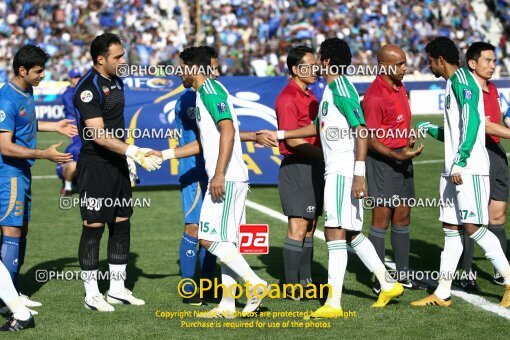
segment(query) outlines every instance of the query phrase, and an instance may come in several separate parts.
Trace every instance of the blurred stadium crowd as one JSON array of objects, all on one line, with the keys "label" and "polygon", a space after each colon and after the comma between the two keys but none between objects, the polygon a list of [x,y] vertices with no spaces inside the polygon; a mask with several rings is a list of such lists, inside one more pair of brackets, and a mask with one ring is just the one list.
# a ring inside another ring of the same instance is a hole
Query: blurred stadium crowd
[{"label": "blurred stadium crowd", "polygon": [[[47,73],[47,79],[64,80],[70,68],[85,69],[91,65],[87,48],[93,37],[107,30],[119,34],[125,42],[128,60],[132,64],[161,64],[178,62],[178,52],[186,45],[205,44],[217,47],[222,58],[222,74],[267,76],[286,74],[285,56],[292,44],[303,43],[316,47],[326,38],[336,36],[348,40],[354,55],[353,64],[375,64],[377,50],[385,43],[393,43],[401,46],[407,52],[409,72],[416,74],[427,73],[424,46],[431,36],[444,35],[453,38],[464,51],[473,41],[483,40],[497,44],[497,58],[507,58],[507,39],[510,32],[510,5],[504,0],[473,1],[463,0],[373,0],[369,1],[359,0],[254,0],[133,0],[129,1],[115,0],[35,0],[25,1],[3,0],[0,4],[0,70],[8,73],[13,55],[20,46],[27,43],[39,44],[52,56]],[[508,67],[502,63],[502,75],[508,75]]]}]

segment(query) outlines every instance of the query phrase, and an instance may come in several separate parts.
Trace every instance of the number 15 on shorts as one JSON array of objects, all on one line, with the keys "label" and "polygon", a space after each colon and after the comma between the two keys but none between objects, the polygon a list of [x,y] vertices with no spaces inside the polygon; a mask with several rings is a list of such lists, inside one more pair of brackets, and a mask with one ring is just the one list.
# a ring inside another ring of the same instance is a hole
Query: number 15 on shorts
[{"label": "number 15 on shorts", "polygon": [[239,226],[239,252],[242,254],[269,254],[269,226],[262,224],[244,224]]}]

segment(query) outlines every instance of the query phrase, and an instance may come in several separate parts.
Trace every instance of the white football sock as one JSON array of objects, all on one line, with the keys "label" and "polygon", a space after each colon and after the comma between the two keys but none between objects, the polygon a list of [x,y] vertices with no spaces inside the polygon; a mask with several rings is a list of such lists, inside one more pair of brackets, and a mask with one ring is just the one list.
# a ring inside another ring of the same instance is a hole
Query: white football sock
[{"label": "white football sock", "polygon": [[25,321],[29,319],[31,315],[29,309],[24,305],[15,288],[13,284],[9,273],[7,269],[4,264],[0,260],[0,298],[11,311],[16,319],[20,320]]},{"label": "white football sock", "polygon": [[234,296],[236,295],[236,288],[231,286],[236,285],[237,274],[224,264],[221,264],[221,275],[222,284],[225,285],[225,289],[223,295],[219,304],[219,308],[222,310],[228,310],[234,312],[235,310],[235,300]]},{"label": "white football sock", "polygon": [[364,235],[360,233],[356,238],[349,243],[349,244],[353,249],[367,268],[372,272],[373,272],[380,284],[382,290],[389,290],[393,288],[394,282],[390,282],[387,280],[386,269],[383,263],[378,256],[376,251],[373,245]]},{"label": "white football sock", "polygon": [[72,191],[72,181],[67,181],[66,179],[65,183],[64,190],[68,191]]},{"label": "white football sock", "polygon": [[341,308],[341,298],[343,285],[347,264],[347,246],[345,240],[336,240],[328,242],[327,243],[329,255],[328,264],[328,283],[331,287],[331,293],[324,304],[336,308]]},{"label": "white football sock", "polygon": [[215,242],[207,249],[220,260],[220,261],[227,266],[246,282],[248,282],[252,285],[263,284],[267,284],[266,282],[256,275],[244,258],[238,251],[238,250],[234,244],[230,242]]},{"label": "white football sock", "polygon": [[85,291],[86,295],[86,298],[90,298],[96,295],[100,295],[100,293],[97,282],[97,270],[82,270],[81,275],[81,277],[84,282]]},{"label": "white football sock", "polygon": [[110,283],[109,294],[114,293],[111,295],[114,295],[123,291],[124,291],[125,287],[124,283],[124,279],[126,271],[126,264],[109,264]]},{"label": "white football sock", "polygon": [[445,235],[445,239],[444,248],[441,254],[440,269],[440,277],[438,281],[438,285],[434,293],[438,297],[444,300],[450,297],[451,291],[452,279],[463,251],[462,236],[464,231],[460,230],[451,230],[447,228],[443,228]]},{"label": "white football sock", "polygon": [[508,261],[501,247],[501,245],[497,237],[490,231],[486,227],[482,227],[470,236],[474,241],[484,249],[486,258],[490,260],[494,267],[505,280],[505,285],[510,285],[510,266]]}]

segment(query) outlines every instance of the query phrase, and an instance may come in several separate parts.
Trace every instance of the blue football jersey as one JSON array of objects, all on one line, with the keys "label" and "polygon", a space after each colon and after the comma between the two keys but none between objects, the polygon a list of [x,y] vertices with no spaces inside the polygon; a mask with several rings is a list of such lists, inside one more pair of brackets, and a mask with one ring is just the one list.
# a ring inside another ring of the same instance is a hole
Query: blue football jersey
[{"label": "blue football jersey", "polygon": [[[24,147],[34,149],[36,148],[36,140],[37,126],[35,106],[32,87],[27,92],[10,81],[4,84],[0,90],[0,131],[9,131],[13,133],[13,142]],[[35,159],[23,159],[4,156],[0,155],[0,176],[13,176],[28,171],[34,163]]]},{"label": "blue football jersey", "polygon": [[[196,92],[191,89],[186,89],[178,99],[175,108],[175,115],[176,127],[182,132],[182,136],[179,140],[179,146],[182,146],[196,140],[199,133],[195,118],[196,98]],[[202,154],[198,154],[198,155],[185,158],[179,159],[179,165],[178,170],[180,175],[179,180],[182,183],[192,183],[201,180],[207,180],[207,175],[205,169],[205,162]]]}]

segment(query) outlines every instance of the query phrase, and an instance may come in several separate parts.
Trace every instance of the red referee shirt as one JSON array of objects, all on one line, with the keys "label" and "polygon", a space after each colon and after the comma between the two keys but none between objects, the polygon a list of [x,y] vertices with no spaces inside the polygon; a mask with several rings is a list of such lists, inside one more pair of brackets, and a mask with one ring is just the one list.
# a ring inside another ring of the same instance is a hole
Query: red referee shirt
[{"label": "red referee shirt", "polygon": [[[400,84],[396,90],[379,75],[370,86],[364,96],[363,105],[363,110],[367,128],[372,129],[379,129],[377,136],[383,135],[380,130],[384,130],[386,138],[379,138],[378,141],[392,149],[404,147],[409,143],[409,135],[411,119],[411,113],[408,99],[404,85]],[[406,138],[395,138],[399,136],[408,137]],[[393,130],[389,133],[385,133],[389,130]]]},{"label": "red referee shirt", "polygon": [[[276,103],[276,111],[278,126],[278,130],[292,130],[310,125],[317,115],[319,107],[319,102],[312,92],[308,89],[304,91],[291,79],[286,87],[282,91],[277,98]],[[287,145],[285,141],[279,141],[279,147],[280,153],[285,156],[294,154],[291,148]],[[309,137],[303,139],[314,145],[320,147],[320,141],[319,137]]]},{"label": "red referee shirt", "polygon": [[[484,106],[485,116],[490,117],[490,121],[499,125],[501,121],[501,109],[499,103],[499,95],[497,87],[491,82],[487,82],[488,91],[483,90]],[[494,142],[499,144],[500,138],[487,134],[486,135],[486,143]]]}]

